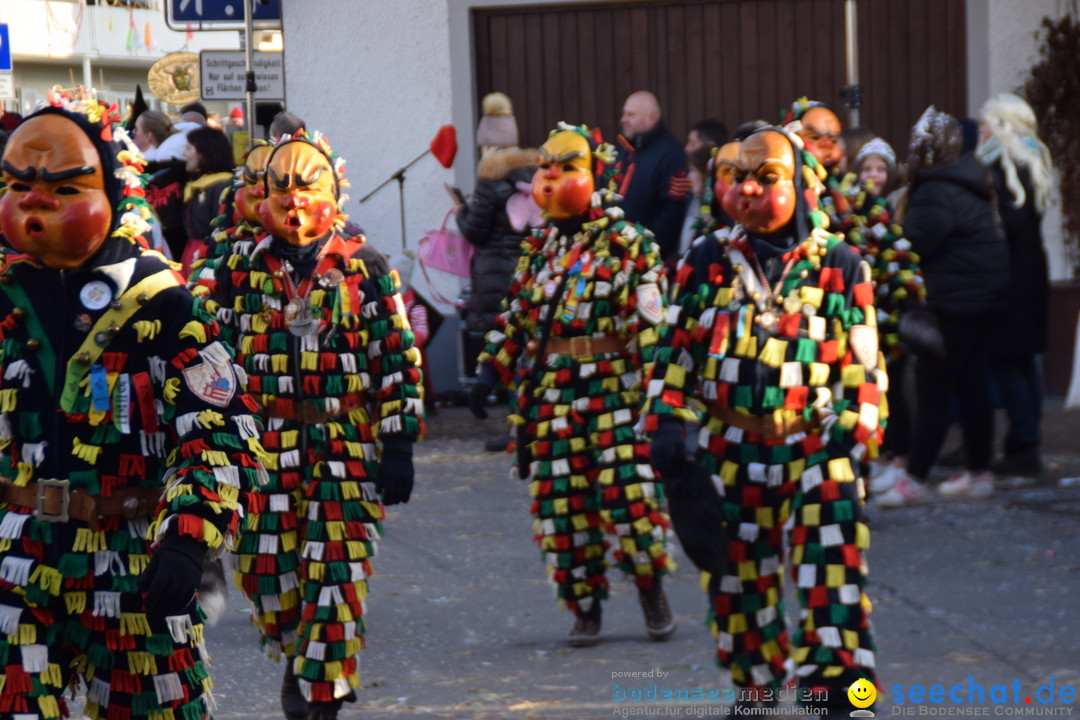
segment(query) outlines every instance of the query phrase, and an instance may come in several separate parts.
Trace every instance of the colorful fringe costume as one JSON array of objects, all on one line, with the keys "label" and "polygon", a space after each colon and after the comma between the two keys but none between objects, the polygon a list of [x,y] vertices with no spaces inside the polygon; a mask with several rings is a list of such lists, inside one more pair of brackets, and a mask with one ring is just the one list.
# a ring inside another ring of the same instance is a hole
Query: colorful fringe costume
[{"label": "colorful fringe costume", "polygon": [[5,250],[0,275],[0,545],[0,717],[53,718],[67,716],[63,688],[80,676],[87,684],[86,714],[91,718],[189,720],[209,717],[211,703],[201,609],[161,618],[145,613],[136,581],[148,562],[152,540],[187,535],[216,554],[231,546],[240,521],[242,496],[263,478],[258,427],[225,349],[217,340],[217,323],[183,286],[178,274],[159,254],[142,250],[149,212],[142,193],[141,156],[119,125],[117,111],[92,100],[53,99],[53,108],[90,133],[101,154],[106,178],[120,177],[123,188],[111,234],[92,257],[73,269],[51,270],[30,256]]},{"label": "colorful fringe costume", "polygon": [[[710,474],[722,501],[729,543],[729,569],[720,577],[704,577],[710,600],[709,626],[717,640],[717,664],[730,670],[735,686],[776,689],[784,682],[791,656],[802,688],[817,693],[826,689],[835,702],[843,702],[841,690],[860,677],[874,678],[874,647],[869,624],[870,603],[864,593],[869,532],[861,517],[861,482],[856,479],[855,462],[874,453],[882,438],[883,394],[888,385],[873,333],[876,318],[869,275],[852,248],[822,229],[827,220],[817,209],[808,214],[814,228],[785,252],[766,255],[765,241],[746,237],[742,226],[721,229],[696,241],[676,270],[668,331],[656,355],[642,412],[648,431],[655,431],[664,415],[695,421],[702,403],[706,408],[698,442],[697,460]],[[785,531],[790,540],[792,571],[802,611],[794,638],[788,639],[781,592]],[[804,153],[802,175],[817,185],[814,159]]]},{"label": "colorful fringe costume", "polygon": [[883,196],[875,198],[859,184],[850,192],[852,213],[841,227],[844,239],[858,249],[871,268],[873,282],[876,289],[876,305],[882,348],[888,360],[893,360],[905,351],[898,338],[899,317],[902,312],[924,301],[925,288],[917,254],[903,235],[901,226],[894,222],[887,198]]},{"label": "colorful fringe costume", "polygon": [[[651,589],[658,578],[672,569],[665,547],[666,516],[662,511],[662,489],[654,480],[647,445],[635,432],[642,369],[651,361],[658,341],[667,287],[657,245],[644,227],[623,221],[617,207],[603,215],[597,207],[592,223],[578,219],[547,225],[526,239],[508,298],[508,309],[498,317],[499,328],[490,332],[478,363],[490,365],[507,388],[517,384],[518,406],[510,421],[519,426],[519,458],[530,456],[529,474],[536,540],[547,563],[549,580],[556,586],[558,601],[579,615],[607,596],[605,531],[618,539],[614,560],[642,589]],[[515,373],[536,352],[541,328],[552,317],[549,343],[543,357],[535,358],[530,381],[515,383]],[[590,351],[593,342],[611,343],[603,352]]]},{"label": "colorful fringe costume", "polygon": [[375,440],[399,437],[415,440],[421,433],[423,406],[419,358],[398,290],[397,274],[363,236],[348,238],[335,234],[319,242],[319,258],[307,303],[320,328],[318,333],[297,337],[286,326],[284,309],[288,301],[282,275],[292,269],[274,256],[273,238],[265,233],[237,240],[219,260],[207,264],[197,274],[198,292],[209,291],[226,339],[231,342],[268,426],[262,441],[269,455],[270,482],[250,495],[251,510],[239,540],[237,584],[250,599],[262,646],[270,657],[291,659],[305,699],[322,702],[347,697],[360,684],[357,654],[363,645],[365,596],[384,511],[375,487],[379,461]]}]

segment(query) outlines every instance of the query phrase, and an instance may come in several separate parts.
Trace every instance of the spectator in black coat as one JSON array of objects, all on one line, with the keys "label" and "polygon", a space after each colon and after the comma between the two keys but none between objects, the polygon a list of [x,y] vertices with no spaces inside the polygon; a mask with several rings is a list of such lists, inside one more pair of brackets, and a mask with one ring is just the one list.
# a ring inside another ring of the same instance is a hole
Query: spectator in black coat
[{"label": "spectator in black coat", "polygon": [[496,327],[494,319],[499,312],[502,299],[506,296],[520,253],[520,243],[529,233],[533,224],[539,224],[539,210],[531,199],[530,185],[537,166],[537,150],[517,148],[518,134],[509,99],[503,93],[490,93],[483,102],[485,112],[477,131],[477,142],[482,154],[477,170],[477,182],[469,202],[459,207],[456,217],[461,233],[476,249],[471,262],[470,293],[465,319],[467,331],[482,334]]},{"label": "spectator in black coat", "polygon": [[[485,96],[482,104],[484,113],[477,130],[477,143],[481,151],[475,189],[468,203],[460,206],[456,215],[458,226],[466,240],[476,248],[470,265],[470,293],[465,311],[466,341],[466,363],[471,366],[483,347],[484,334],[496,327],[495,319],[508,292],[521,252],[521,243],[534,227],[542,223],[540,212],[531,195],[531,180],[537,168],[538,150],[517,148],[518,132],[510,100],[505,94],[496,92]],[[508,433],[487,441],[485,447],[493,451],[504,451],[511,440]]]},{"label": "spectator in black coat", "polygon": [[992,174],[1009,250],[1011,279],[1007,305],[1000,316],[1002,321],[991,342],[991,374],[1009,421],[1005,442],[1005,458],[994,468],[998,473],[1029,475],[1041,472],[1039,448],[1041,439],[1042,381],[1037,358],[1046,349],[1049,291],[1048,266],[1040,225],[1053,181],[1053,170],[1049,151],[1037,136],[1037,120],[1031,107],[1020,97],[1006,93],[993,97],[984,104],[980,112],[978,154]]},{"label": "spectator in black coat", "polygon": [[624,177],[621,193],[625,197],[621,204],[627,220],[640,223],[652,231],[659,243],[663,259],[672,264],[677,258],[680,234],[691,189],[684,150],[676,138],[668,131],[661,118],[660,106],[655,96],[648,91],[639,91],[630,95],[625,102],[620,123],[622,132],[619,148]]},{"label": "spectator in black coat", "polygon": [[990,470],[993,418],[988,392],[990,338],[999,331],[1001,311],[1009,281],[1008,250],[998,216],[989,172],[971,153],[963,154],[961,129],[955,118],[929,107],[913,129],[906,174],[911,180],[903,223],[906,236],[920,257],[927,291],[926,300],[944,339],[944,357],[920,356],[916,374],[917,416],[916,429],[907,477],[899,479],[893,489],[909,503],[926,499],[921,482],[925,481],[941,447],[948,426],[950,397],[954,392],[959,402],[967,467],[941,484],[938,491],[947,496],[985,497],[993,492],[993,476]]}]

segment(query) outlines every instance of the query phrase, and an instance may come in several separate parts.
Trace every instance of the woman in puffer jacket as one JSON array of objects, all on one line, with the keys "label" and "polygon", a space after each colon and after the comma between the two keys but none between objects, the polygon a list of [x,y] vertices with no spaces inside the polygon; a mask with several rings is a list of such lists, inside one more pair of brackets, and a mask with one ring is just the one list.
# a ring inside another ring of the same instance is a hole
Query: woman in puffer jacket
[{"label": "woman in puffer jacket", "polygon": [[490,93],[483,100],[484,115],[477,130],[477,145],[482,149],[474,193],[467,204],[461,206],[457,212],[457,223],[464,237],[476,248],[471,265],[471,291],[465,317],[468,332],[482,334],[495,327],[494,317],[500,312],[500,303],[507,293],[520,252],[520,243],[540,221],[539,211],[531,197],[530,184],[537,165],[537,150],[517,148],[518,135],[510,101],[503,93]]}]

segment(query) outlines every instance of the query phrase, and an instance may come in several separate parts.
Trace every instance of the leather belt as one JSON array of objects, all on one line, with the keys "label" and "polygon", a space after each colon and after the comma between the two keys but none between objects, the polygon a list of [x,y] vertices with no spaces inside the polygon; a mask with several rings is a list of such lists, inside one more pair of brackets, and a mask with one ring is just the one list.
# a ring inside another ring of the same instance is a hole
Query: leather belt
[{"label": "leather belt", "polygon": [[819,425],[816,419],[808,421],[800,416],[794,420],[789,422],[784,421],[781,413],[766,416],[746,415],[727,407],[721,406],[714,403],[709,403],[708,408],[711,415],[721,421],[726,425],[769,438],[782,438],[799,433],[806,433],[816,429]]},{"label": "leather belt", "polygon": [[88,523],[96,532],[99,516],[118,516],[130,519],[150,516],[155,512],[164,492],[164,488],[115,488],[110,496],[92,495],[82,488],[70,488],[69,480],[44,479],[18,487],[4,478],[0,483],[0,502],[35,510],[35,518],[47,522],[66,522],[72,518]]},{"label": "leather belt", "polygon": [[[363,393],[349,393],[336,399],[339,405],[334,411],[320,410],[317,405],[315,400],[306,400],[299,402],[286,398],[277,398],[264,405],[262,409],[263,417],[291,420],[312,424],[324,423],[336,417],[345,415],[364,404],[365,397]],[[323,404],[332,398],[323,399]]]},{"label": "leather belt", "polygon": [[547,353],[566,355],[579,359],[599,354],[622,353],[626,351],[627,343],[617,335],[611,334],[594,336],[578,336],[567,338],[549,337],[546,349]]}]

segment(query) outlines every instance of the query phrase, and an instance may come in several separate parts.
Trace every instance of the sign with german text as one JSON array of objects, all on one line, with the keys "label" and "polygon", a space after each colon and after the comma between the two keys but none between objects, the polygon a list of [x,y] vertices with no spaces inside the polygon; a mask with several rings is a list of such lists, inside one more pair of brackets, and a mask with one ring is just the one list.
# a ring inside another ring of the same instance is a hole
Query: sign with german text
[{"label": "sign with german text", "polygon": [[[245,52],[205,50],[200,52],[201,98],[208,101],[237,101],[246,99],[245,66]],[[253,52],[252,67],[258,89],[252,94],[257,101],[283,101],[285,97],[284,65],[282,52]]]}]

